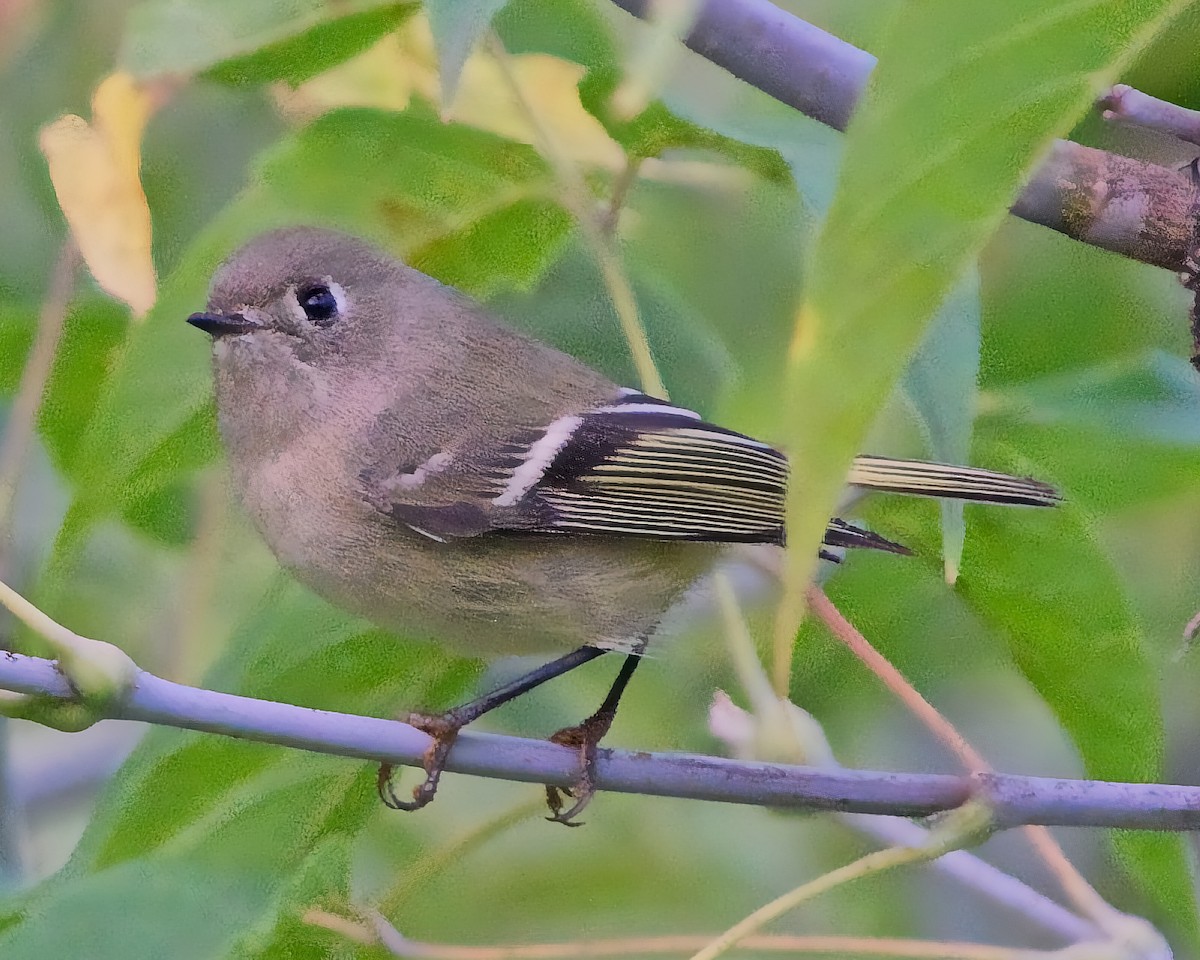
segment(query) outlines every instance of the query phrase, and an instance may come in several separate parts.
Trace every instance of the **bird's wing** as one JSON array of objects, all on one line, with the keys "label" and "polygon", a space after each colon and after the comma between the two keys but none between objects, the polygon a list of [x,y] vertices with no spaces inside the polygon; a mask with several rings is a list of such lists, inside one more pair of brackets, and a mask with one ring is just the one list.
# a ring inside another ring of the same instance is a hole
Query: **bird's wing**
[{"label": "bird's wing", "polygon": [[[496,506],[510,508],[506,528],[541,533],[566,533],[707,542],[783,543],[784,502],[788,467],[786,457],[765,443],[703,421],[697,413],[627,389],[614,402],[581,415],[560,418],[529,445],[517,450],[493,477]],[[845,521],[832,520],[825,539],[831,547],[863,547],[907,553],[904,547]],[[828,559],[839,559],[839,554],[822,551]]]},{"label": "bird's wing", "polygon": [[513,527],[550,533],[561,532],[699,541],[782,542],[787,458],[764,443],[704,422],[696,413],[628,390],[609,405],[556,421],[532,444],[517,451],[494,473],[495,506],[513,508]]},{"label": "bird's wing", "polygon": [[[696,412],[626,389],[610,403],[579,414],[566,415],[502,447],[476,475],[471,498],[439,505],[394,503],[388,512],[419,533],[437,540],[495,533],[556,534],[565,533],[686,541],[783,543],[787,458],[764,442],[705,422]],[[910,494],[1042,505],[1056,503],[1058,495],[1044,484],[989,471],[865,456],[855,462],[850,482]],[[830,547],[863,547],[907,554],[906,548],[844,520],[833,519],[824,539]]]}]

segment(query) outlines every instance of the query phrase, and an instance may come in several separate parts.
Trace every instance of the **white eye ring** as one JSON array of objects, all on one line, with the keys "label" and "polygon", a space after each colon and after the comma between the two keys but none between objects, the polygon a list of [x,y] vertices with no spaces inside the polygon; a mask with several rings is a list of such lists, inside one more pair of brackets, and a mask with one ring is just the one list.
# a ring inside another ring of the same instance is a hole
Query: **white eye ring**
[{"label": "white eye ring", "polygon": [[288,288],[289,304],[297,320],[320,326],[331,326],[336,320],[344,318],[347,314],[349,303],[345,289],[339,284],[325,277],[321,282],[306,285],[299,290],[294,286]]}]

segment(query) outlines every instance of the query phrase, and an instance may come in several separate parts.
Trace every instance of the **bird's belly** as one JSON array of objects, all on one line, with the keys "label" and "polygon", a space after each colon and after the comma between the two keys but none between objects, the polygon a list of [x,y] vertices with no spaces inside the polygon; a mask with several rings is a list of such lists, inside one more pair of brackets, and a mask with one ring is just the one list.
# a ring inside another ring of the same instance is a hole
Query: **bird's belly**
[{"label": "bird's belly", "polygon": [[630,650],[655,631],[664,614],[719,555],[715,545],[581,536],[498,534],[436,542],[400,525],[376,511],[354,491],[328,484],[296,484],[284,455],[269,468],[238,477],[244,505],[280,562],[305,584],[336,605],[409,637],[433,640],[467,655],[490,656],[560,650],[588,644]]},{"label": "bird's belly", "polygon": [[583,538],[491,536],[441,543],[389,530],[386,551],[366,551],[385,558],[384,569],[349,571],[356,563],[352,557],[343,565],[338,592],[345,604],[379,623],[408,634],[429,637],[465,654],[488,656],[547,651],[591,645],[630,650],[653,633],[667,611],[709,566],[717,551],[705,546]]}]

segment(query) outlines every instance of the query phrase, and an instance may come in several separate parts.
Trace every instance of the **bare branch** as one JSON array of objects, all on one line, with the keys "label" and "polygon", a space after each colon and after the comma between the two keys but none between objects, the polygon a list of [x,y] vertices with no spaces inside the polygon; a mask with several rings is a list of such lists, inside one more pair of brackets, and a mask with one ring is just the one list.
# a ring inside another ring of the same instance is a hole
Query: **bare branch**
[{"label": "bare branch", "polygon": [[1098,103],[1104,119],[1164,132],[1186,142],[1200,145],[1200,112],[1179,106],[1141,92],[1125,84],[1116,84]]},{"label": "bare branch", "polygon": [[[1086,243],[1178,273],[1183,267],[1200,203],[1200,190],[1178,171],[1064,141],[1055,141],[1049,154],[1012,207],[1012,214]],[[877,61],[873,56],[780,9],[768,0],[709,0],[684,42],[694,51],[770,96],[835,129],[844,130]],[[618,6],[643,19],[652,5],[649,0],[612,0]]]},{"label": "bare branch", "polygon": [[[1101,826],[1164,830],[1200,830],[1200,787],[1123,783],[985,774],[968,777],[815,768],[731,760],[699,755],[602,750],[596,767],[600,790],[810,810],[870,813],[915,818],[953,809],[974,797],[986,801],[1001,828],[1027,824]],[[418,767],[431,740],[421,731],[396,721],[316,710],[189,687],[140,672],[126,695],[113,697],[105,713],[111,718],[142,721],[365,760]],[[577,752],[543,741],[478,733],[461,734],[445,768],[449,771],[511,781],[570,786],[577,776]],[[72,703],[75,695],[52,661],[10,653],[0,654],[0,689]]]},{"label": "bare branch", "polygon": [[1057,141],[1010,210],[1020,218],[1048,227],[1069,237],[1149,264],[1180,272],[1189,256],[1200,196],[1190,178],[1178,171],[1066,141]]}]

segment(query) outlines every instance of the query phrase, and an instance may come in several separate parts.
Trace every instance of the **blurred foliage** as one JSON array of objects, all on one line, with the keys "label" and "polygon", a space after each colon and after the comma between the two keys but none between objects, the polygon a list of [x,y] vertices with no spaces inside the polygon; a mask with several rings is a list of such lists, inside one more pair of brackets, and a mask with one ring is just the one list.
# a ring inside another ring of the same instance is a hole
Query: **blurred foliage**
[{"label": "blurred foliage", "polygon": [[[686,52],[632,116],[612,108],[631,56],[647,29],[602,0],[441,0],[433,3],[195,0],[32,0],[0,7],[0,126],[0,211],[0,419],[20,383],[64,226],[37,145],[37,129],[68,111],[86,116],[91,92],[115,68],[130,70],[162,99],[140,146],[160,287],[157,306],[140,322],[83,280],[66,318],[0,565],[55,616],[82,632],[122,643],[141,664],[178,680],[315,707],[373,714],[450,704],[522,665],[481,666],[347,620],[285,579],[225,495],[205,340],[184,324],[222,256],[269,226],[319,222],[371,237],[418,267],[487,301],[511,322],[631,383],[633,369],[595,262],[575,233],[558,181],[478,44],[494,29],[601,206],[633,158],[641,162],[617,225],[626,268],[671,396],[733,426],[816,453],[811,471],[832,470],[843,450],[964,459],[1057,482],[1069,500],[1058,512],[951,509],[879,497],[861,505],[872,526],[915,547],[917,557],[852,556],[830,580],[829,595],[1005,771],[1194,783],[1200,750],[1195,713],[1196,656],[1177,658],[1180,631],[1200,601],[1200,384],[1187,364],[1186,298],[1171,276],[1002,217],[1005,206],[1048,137],[1066,132],[1117,149],[1132,142],[1084,117],[1095,78],[1119,70],[1152,93],[1200,107],[1200,85],[1188,55],[1200,38],[1195,8],[1150,40],[1174,8],[1163,3],[974,5],[796,0],[785,6],[884,57],[872,98],[844,140]],[[788,888],[861,853],[865,843],[826,819],[635,797],[600,797],[583,831],[556,830],[525,814],[537,788],[448,776],[437,804],[413,818],[382,811],[368,765],[162,728],[151,732],[100,795],[59,783],[81,755],[72,737],[54,737],[43,802],[22,808],[23,835],[0,840],[0,865],[23,881],[0,909],[0,949],[15,956],[170,957],[382,957],[382,952],[303,921],[310,908],[345,916],[376,902],[408,937],[486,943],[717,930]],[[843,764],[900,769],[953,769],[953,763],[821,628],[808,622],[800,631],[791,697],[819,718]],[[780,930],[919,936],[1055,945],[1010,915],[924,870],[839,890],[779,924]],[[611,737],[617,745],[713,751],[705,713],[714,688],[737,689],[722,643],[705,616],[642,669]],[[1200,949],[1189,839],[1081,830],[1064,840],[1080,868],[1118,908],[1150,917],[1186,955]],[[503,709],[490,726],[531,735],[576,721],[601,699],[613,666],[599,663]],[[781,401],[797,306],[805,299],[835,331],[794,408]],[[1003,835],[984,849],[1008,870],[1038,877],[1020,838]],[[44,742],[15,724],[8,729],[14,769]]]}]

